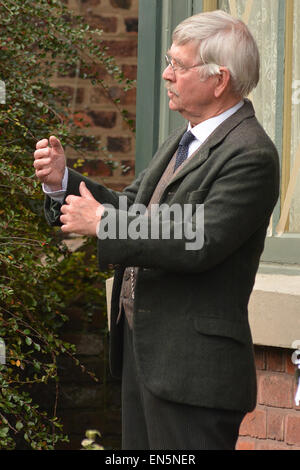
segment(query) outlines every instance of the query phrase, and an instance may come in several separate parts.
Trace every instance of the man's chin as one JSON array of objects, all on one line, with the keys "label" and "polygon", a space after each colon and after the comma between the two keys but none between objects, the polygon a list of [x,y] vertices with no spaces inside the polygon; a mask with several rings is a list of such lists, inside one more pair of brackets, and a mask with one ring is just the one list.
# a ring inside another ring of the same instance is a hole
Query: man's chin
[{"label": "man's chin", "polygon": [[178,109],[178,105],[174,102],[173,97],[169,97],[169,108],[172,110],[177,111]]}]

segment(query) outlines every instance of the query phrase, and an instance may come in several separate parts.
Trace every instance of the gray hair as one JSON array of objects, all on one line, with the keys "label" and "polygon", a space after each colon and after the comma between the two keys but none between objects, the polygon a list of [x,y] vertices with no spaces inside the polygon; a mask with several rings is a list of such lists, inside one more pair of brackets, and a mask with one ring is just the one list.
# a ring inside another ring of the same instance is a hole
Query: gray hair
[{"label": "gray hair", "polygon": [[224,66],[230,71],[233,89],[233,91],[244,97],[248,96],[253,89],[257,86],[259,80],[260,70],[260,59],[257,45],[251,33],[248,28],[243,22],[220,10],[212,12],[202,13],[189,17],[178,25],[173,32],[173,42],[178,45],[182,45],[188,42],[193,41],[199,44],[199,55],[200,59],[205,65],[200,70],[205,79],[212,75],[219,73],[219,67]]}]

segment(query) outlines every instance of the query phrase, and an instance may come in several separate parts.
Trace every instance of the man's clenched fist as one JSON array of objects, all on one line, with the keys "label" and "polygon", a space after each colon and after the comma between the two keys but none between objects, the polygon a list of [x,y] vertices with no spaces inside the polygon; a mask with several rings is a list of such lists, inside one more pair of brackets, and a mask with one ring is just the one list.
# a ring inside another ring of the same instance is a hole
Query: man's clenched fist
[{"label": "man's clenched fist", "polygon": [[34,153],[34,166],[36,175],[39,180],[49,186],[52,191],[62,190],[62,182],[66,166],[66,160],[64,151],[59,140],[54,136],[52,136],[48,139],[43,139],[36,143],[36,150]]},{"label": "man's clenched fist", "polygon": [[70,195],[66,197],[65,203],[61,208],[61,214],[60,220],[63,224],[61,228],[63,232],[70,233],[76,233],[82,235],[90,235],[95,236],[97,232],[97,226],[101,219],[101,217],[104,211],[104,206],[97,202],[87,188],[84,182],[81,182],[79,188],[80,194],[81,196]]}]

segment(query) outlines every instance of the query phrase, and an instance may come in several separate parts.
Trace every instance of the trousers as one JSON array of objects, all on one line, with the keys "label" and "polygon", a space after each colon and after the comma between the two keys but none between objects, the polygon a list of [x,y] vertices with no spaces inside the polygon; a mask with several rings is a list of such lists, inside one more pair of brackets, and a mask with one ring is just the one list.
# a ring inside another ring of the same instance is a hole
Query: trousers
[{"label": "trousers", "polygon": [[228,410],[212,409],[167,401],[151,393],[138,378],[132,338],[132,332],[125,317],[124,327],[122,386],[122,450],[235,450],[240,425],[245,415],[245,412]]}]

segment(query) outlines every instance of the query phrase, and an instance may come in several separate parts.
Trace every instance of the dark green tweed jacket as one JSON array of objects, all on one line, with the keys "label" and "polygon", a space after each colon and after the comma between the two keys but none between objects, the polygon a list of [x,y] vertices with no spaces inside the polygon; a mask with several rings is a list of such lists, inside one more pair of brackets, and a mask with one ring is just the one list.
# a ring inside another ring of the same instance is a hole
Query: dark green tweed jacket
[{"label": "dark green tweed jacket", "polygon": [[[116,267],[111,310],[110,358],[112,374],[120,377],[122,366],[122,322],[116,323],[123,270],[127,266],[139,266],[135,296],[133,335],[135,352],[140,378],[151,392],[168,400],[200,406],[249,411],[256,406],[256,377],[252,340],[248,320],[248,304],[264,245],[267,227],[279,194],[279,161],[276,149],[256,119],[252,105],[247,99],[245,105],[218,127],[189,162],[177,173],[164,192],[160,203],[175,204],[204,204],[204,244],[200,250],[185,250],[187,239],[107,239],[98,241],[99,267],[104,270],[109,263]],[[159,149],[146,170],[128,187],[121,193],[110,190],[85,178],[70,169],[67,194],[77,194],[80,181],[85,180],[97,201],[113,205],[116,219],[119,224],[124,214],[118,207],[119,196],[126,196],[130,205],[135,202],[147,205],[162,174],[174,152],[185,129],[181,128],[173,133]],[[59,223],[59,205],[46,198],[46,216],[51,224]],[[128,226],[136,216],[132,214],[127,221]]]}]

